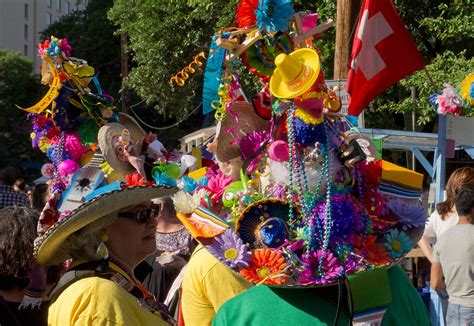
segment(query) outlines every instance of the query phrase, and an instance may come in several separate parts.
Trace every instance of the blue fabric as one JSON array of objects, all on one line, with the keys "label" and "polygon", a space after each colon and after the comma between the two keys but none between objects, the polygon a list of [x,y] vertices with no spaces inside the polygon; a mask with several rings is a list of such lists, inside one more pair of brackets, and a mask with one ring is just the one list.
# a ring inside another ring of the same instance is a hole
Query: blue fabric
[{"label": "blue fabric", "polygon": [[[211,103],[215,100],[219,100],[218,91],[219,84],[221,79],[222,63],[224,59],[225,55],[225,49],[216,45],[215,41],[216,41],[219,35],[214,35],[212,38],[205,71],[204,75],[203,94],[203,113],[204,115],[212,111]],[[226,32],[222,35],[225,36]]]},{"label": "blue fabric", "polygon": [[451,303],[449,303],[447,311],[447,325],[450,326],[466,325],[470,326],[474,325],[474,308],[469,307]]},{"label": "blue fabric", "polygon": [[445,321],[448,304],[448,294],[444,291],[440,291],[438,292],[430,288],[430,306],[429,311],[430,315],[430,319],[433,326],[447,326]]}]

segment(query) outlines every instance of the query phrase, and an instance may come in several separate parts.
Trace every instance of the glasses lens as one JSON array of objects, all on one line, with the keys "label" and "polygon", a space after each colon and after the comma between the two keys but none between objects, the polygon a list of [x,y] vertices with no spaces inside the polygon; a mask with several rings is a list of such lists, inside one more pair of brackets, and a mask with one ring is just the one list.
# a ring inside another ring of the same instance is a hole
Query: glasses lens
[{"label": "glasses lens", "polygon": [[148,208],[144,209],[143,209],[137,212],[136,218],[137,222],[141,223],[145,223],[149,221],[151,217],[152,209]]}]

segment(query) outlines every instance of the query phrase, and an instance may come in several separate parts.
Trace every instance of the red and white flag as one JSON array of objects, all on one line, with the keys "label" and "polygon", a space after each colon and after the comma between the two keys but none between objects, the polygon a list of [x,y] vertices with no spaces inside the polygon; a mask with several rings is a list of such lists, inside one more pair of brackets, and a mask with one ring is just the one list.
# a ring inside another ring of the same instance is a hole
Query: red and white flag
[{"label": "red and white flag", "polygon": [[413,38],[406,28],[398,14],[391,0],[364,0],[362,6],[352,48],[351,62],[346,89],[349,94],[349,102],[348,111],[350,115],[359,115],[372,99],[393,84],[415,71],[424,67],[424,61],[416,46]]}]

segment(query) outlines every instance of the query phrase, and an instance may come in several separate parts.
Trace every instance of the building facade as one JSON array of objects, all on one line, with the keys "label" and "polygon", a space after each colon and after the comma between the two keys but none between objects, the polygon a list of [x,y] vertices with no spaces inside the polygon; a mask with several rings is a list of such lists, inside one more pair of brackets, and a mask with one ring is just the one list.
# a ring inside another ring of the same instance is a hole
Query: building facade
[{"label": "building facade", "polygon": [[35,72],[39,72],[41,61],[37,54],[37,44],[41,42],[40,33],[50,25],[60,19],[60,17],[68,14],[76,10],[83,10],[86,6],[89,0],[0,0],[0,48],[9,50],[19,52],[31,59],[34,62]]}]

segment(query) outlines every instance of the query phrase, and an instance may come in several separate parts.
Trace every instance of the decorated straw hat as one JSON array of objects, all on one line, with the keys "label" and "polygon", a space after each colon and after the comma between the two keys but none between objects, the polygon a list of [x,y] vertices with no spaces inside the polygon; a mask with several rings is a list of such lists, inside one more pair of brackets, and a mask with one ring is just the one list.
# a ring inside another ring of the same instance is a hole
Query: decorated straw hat
[{"label": "decorated straw hat", "polygon": [[131,140],[133,141],[137,155],[141,152],[142,143],[146,135],[145,131],[143,130],[135,119],[128,115],[123,113],[119,113],[119,122],[111,122],[106,124],[99,129],[98,136],[98,142],[107,163],[116,171],[120,173],[127,173],[132,172],[135,170],[129,162],[120,161],[117,157],[114,149],[112,145],[112,139],[116,136],[121,136],[124,129],[127,129],[130,133]]},{"label": "decorated straw hat", "polygon": [[253,109],[251,103],[240,101],[234,103],[227,109],[227,113],[223,121],[219,122],[216,138],[217,142],[216,155],[217,159],[223,162],[239,157],[241,157],[240,144],[240,140],[247,134],[253,131],[262,131],[268,129],[268,122],[257,115]]},{"label": "decorated straw hat", "polygon": [[133,186],[111,191],[96,197],[78,207],[52,225],[44,234],[35,241],[34,254],[36,259],[39,264],[49,265],[65,261],[69,258],[65,250],[60,250],[69,236],[88,225],[124,208],[155,198],[172,195],[178,190],[175,188],[148,186]]},{"label": "decorated straw hat", "polygon": [[283,53],[278,55],[275,60],[276,69],[274,71],[270,81],[270,88],[271,92],[275,97],[289,99],[294,98],[306,92],[316,82],[320,69],[320,63],[318,54],[315,50],[307,48],[303,48],[294,51],[288,55]]},{"label": "decorated straw hat", "polygon": [[241,54],[242,62],[246,65],[250,72],[251,72],[259,77],[271,76],[275,68],[275,58],[281,53],[289,54],[293,49],[293,42],[291,37],[287,33],[283,33],[279,36],[275,37],[268,35],[264,35],[263,38],[248,48],[245,52]]}]

